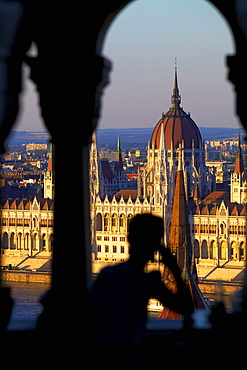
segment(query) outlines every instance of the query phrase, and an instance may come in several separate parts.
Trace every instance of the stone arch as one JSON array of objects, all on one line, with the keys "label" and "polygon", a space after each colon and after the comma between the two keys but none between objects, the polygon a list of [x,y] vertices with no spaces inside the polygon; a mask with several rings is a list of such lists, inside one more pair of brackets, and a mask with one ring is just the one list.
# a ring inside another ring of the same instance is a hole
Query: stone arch
[{"label": "stone arch", "polygon": [[26,233],[24,236],[24,248],[25,250],[29,250],[30,244],[30,237],[29,233]]},{"label": "stone arch", "polygon": [[16,239],[15,234],[13,231],[10,235],[10,249],[16,249]]},{"label": "stone arch", "polygon": [[227,258],[227,244],[225,240],[223,240],[220,245],[220,249],[219,258],[222,260],[226,260]]},{"label": "stone arch", "polygon": [[245,256],[246,252],[246,245],[244,241],[242,241],[239,246],[239,260],[245,260],[246,258],[246,254]]},{"label": "stone arch", "polygon": [[208,259],[208,248],[207,241],[205,240],[203,240],[201,247],[201,258],[204,259]]},{"label": "stone arch", "polygon": [[126,227],[126,217],[122,212],[119,217],[119,226],[120,232],[125,232],[126,230],[125,231]]},{"label": "stone arch", "polygon": [[47,237],[46,233],[43,233],[41,237],[41,251],[47,251],[48,246],[47,241]]},{"label": "stone arch", "polygon": [[17,249],[21,250],[22,248],[22,234],[20,231],[17,235]]},{"label": "stone arch", "polygon": [[225,227],[226,227],[224,222],[223,221],[220,225],[220,234],[225,234],[226,230],[225,232]]},{"label": "stone arch", "polygon": [[8,234],[7,232],[4,232],[2,241],[2,245],[3,249],[8,249],[8,243],[9,239]]},{"label": "stone arch", "polygon": [[49,238],[49,252],[52,251],[53,251],[54,237],[54,236],[52,233]]},{"label": "stone arch", "polygon": [[105,213],[104,218],[104,231],[110,231],[110,217],[109,213]]},{"label": "stone arch", "polygon": [[102,231],[102,217],[101,213],[98,213],[96,216],[96,231]]},{"label": "stone arch", "polygon": [[209,251],[210,257],[208,258],[213,259],[217,259],[217,244],[215,240],[213,240],[212,242],[211,240]]},{"label": "stone arch", "polygon": [[129,229],[129,225],[133,217],[133,213],[132,215],[131,213],[127,215],[127,232]]},{"label": "stone arch", "polygon": [[238,246],[236,242],[234,241],[232,241],[230,251],[230,259],[234,260],[238,259]]},{"label": "stone arch", "polygon": [[195,258],[200,258],[200,252],[199,243],[197,239],[195,239],[194,242],[194,254]]},{"label": "stone arch", "polygon": [[113,213],[111,217],[111,226],[112,232],[114,232],[118,231],[118,217],[116,213]]},{"label": "stone arch", "polygon": [[35,233],[33,236],[33,251],[38,251],[39,249],[39,238],[38,233]]}]

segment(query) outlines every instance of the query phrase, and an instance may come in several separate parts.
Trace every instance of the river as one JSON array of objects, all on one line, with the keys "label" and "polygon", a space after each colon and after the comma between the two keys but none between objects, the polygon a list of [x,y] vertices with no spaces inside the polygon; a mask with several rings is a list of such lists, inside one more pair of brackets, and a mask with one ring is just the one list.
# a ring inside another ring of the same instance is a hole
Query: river
[{"label": "river", "polygon": [[[3,286],[7,286],[11,288],[11,296],[14,301],[14,306],[12,311],[11,318],[8,328],[10,330],[29,330],[35,328],[37,319],[42,311],[43,307],[39,302],[41,296],[45,294],[50,287],[50,284],[34,283],[5,282],[1,282]],[[160,313],[158,312],[149,312],[148,315],[150,319],[155,319],[159,317]],[[224,298],[226,306],[229,310],[231,296],[225,296]],[[205,295],[209,298],[214,299],[214,294],[209,295]]]},{"label": "river", "polygon": [[11,288],[11,296],[14,301],[14,304],[9,325],[8,326],[8,330],[26,330],[35,328],[37,319],[42,311],[43,307],[39,302],[41,296],[45,294],[50,287],[50,284],[32,283],[6,282],[2,282],[2,286],[7,286]]}]

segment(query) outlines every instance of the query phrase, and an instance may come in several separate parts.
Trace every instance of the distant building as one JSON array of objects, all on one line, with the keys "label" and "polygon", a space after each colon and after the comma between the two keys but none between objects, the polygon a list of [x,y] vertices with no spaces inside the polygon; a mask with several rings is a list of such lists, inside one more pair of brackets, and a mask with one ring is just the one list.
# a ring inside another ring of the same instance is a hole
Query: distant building
[{"label": "distant building", "polygon": [[26,151],[39,150],[47,150],[47,144],[43,143],[28,143],[30,144],[26,144]]},{"label": "distant building", "polygon": [[99,159],[96,140],[96,136],[94,133],[93,137],[93,141],[91,146],[90,157],[90,180],[91,192],[95,198],[98,193],[101,197],[105,197],[107,195],[112,195],[116,193],[122,189],[127,189],[127,177],[123,167],[123,161],[120,141],[120,137],[118,136],[117,148],[114,165],[112,167],[107,159]]}]

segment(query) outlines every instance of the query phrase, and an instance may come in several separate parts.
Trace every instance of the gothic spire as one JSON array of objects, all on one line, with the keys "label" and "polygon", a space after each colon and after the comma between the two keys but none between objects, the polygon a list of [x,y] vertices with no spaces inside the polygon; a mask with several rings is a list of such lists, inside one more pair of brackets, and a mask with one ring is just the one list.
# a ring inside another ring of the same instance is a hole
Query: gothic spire
[{"label": "gothic spire", "polygon": [[117,149],[116,152],[116,159],[115,164],[114,171],[120,172],[123,171],[122,153],[121,148],[120,139],[120,135],[118,135]]},{"label": "gothic spire", "polygon": [[175,73],[174,82],[173,93],[171,98],[172,108],[173,108],[177,109],[180,105],[181,101],[181,97],[179,93],[178,83],[177,72],[177,58],[175,58]]},{"label": "gothic spire", "polygon": [[184,266],[187,261],[191,266],[192,258],[192,250],[190,234],[190,230],[188,218],[184,180],[182,165],[182,148],[178,148],[178,167],[176,175],[176,179],[174,192],[173,203],[172,217],[171,221],[169,238],[168,245],[171,250],[172,254],[176,256],[177,262],[181,270],[183,270]]},{"label": "gothic spire", "polygon": [[241,147],[240,134],[239,132],[238,145],[238,149],[235,163],[234,172],[236,174],[240,175],[244,173],[244,166],[242,152]]}]

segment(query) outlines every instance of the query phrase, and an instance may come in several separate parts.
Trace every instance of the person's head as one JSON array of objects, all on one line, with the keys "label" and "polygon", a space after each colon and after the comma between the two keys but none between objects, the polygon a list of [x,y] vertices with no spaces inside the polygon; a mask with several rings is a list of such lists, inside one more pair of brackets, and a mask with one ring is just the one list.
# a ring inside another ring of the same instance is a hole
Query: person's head
[{"label": "person's head", "polygon": [[145,213],[136,215],[131,221],[129,226],[128,241],[130,245],[130,257],[147,262],[148,260],[152,259],[155,251],[159,248],[161,240],[164,234],[164,226],[162,218],[153,215],[149,213]]}]

